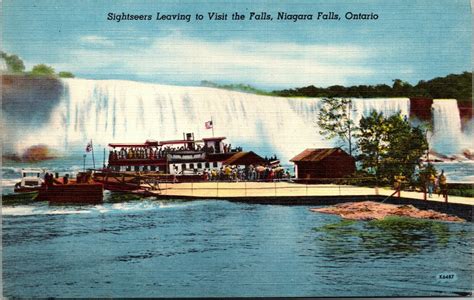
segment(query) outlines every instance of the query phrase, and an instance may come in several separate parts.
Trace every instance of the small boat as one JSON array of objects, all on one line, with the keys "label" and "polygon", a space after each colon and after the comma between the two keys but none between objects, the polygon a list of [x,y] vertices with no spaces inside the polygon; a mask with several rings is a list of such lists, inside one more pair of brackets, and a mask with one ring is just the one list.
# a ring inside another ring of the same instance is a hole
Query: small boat
[{"label": "small boat", "polygon": [[71,182],[66,184],[57,184],[46,186],[40,190],[38,196],[36,200],[40,201],[44,200],[49,202],[51,204],[98,204],[103,202],[103,184],[99,183],[81,183]]},{"label": "small boat", "polygon": [[55,178],[46,183],[39,191],[37,199],[41,201],[44,200],[49,201],[50,204],[98,204],[103,202],[103,184],[94,182],[91,179],[91,172],[81,172],[77,174],[76,179],[69,179],[68,173],[62,178],[58,178],[57,173]]},{"label": "small boat", "polygon": [[21,170],[21,181],[14,185],[14,193],[29,193],[35,191],[39,191],[44,184],[44,180],[43,179],[45,174],[45,170],[37,168],[25,168]]},{"label": "small boat", "polygon": [[[79,173],[76,179],[69,179],[68,175],[60,179],[57,172],[55,178],[50,174],[41,169],[26,168],[21,171],[22,180],[15,185],[14,192],[17,194],[3,196],[3,202],[18,202],[47,201],[53,204],[97,204],[103,202],[103,184],[92,182],[90,173]],[[42,178],[49,178],[47,181]],[[46,173],[49,175],[45,177]]]}]

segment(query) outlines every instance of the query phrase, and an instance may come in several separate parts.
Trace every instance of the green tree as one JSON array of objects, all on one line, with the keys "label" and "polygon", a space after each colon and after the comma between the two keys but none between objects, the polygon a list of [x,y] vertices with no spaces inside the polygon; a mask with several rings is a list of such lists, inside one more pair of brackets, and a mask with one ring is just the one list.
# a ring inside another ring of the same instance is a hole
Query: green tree
[{"label": "green tree", "polygon": [[384,158],[386,154],[388,145],[386,141],[386,136],[388,131],[388,127],[385,121],[384,115],[373,110],[367,117],[362,117],[359,124],[358,143],[360,154],[358,155],[358,159],[361,163],[362,169],[375,174],[377,183],[380,175],[380,169]]},{"label": "green tree", "polygon": [[73,78],[75,77],[73,73],[64,71],[60,72],[58,74],[59,77],[64,78]]},{"label": "green tree", "polygon": [[353,149],[352,141],[357,131],[357,128],[351,118],[352,100],[344,98],[340,99],[334,98],[323,98],[321,108],[318,114],[318,118],[317,123],[320,129],[320,134],[324,136],[327,139],[332,139],[336,137],[348,144],[349,155],[352,155]]},{"label": "green tree", "polygon": [[31,71],[31,74],[35,76],[54,76],[55,74],[54,68],[51,67],[44,64],[40,64],[34,66]]},{"label": "green tree", "polygon": [[21,73],[24,71],[25,67],[23,61],[16,55],[9,55],[6,53],[2,51],[0,56],[4,59],[7,66],[9,72],[17,73]]},{"label": "green tree", "polygon": [[414,179],[415,170],[420,166],[422,156],[426,153],[428,146],[424,130],[420,127],[411,125],[407,119],[402,117],[400,113],[385,118],[383,114],[372,111],[367,117],[363,117],[360,121],[359,130],[358,141],[361,154],[358,157],[364,170],[370,171],[375,174],[377,181],[381,181],[387,183],[391,181],[395,175],[402,175],[409,179]]},{"label": "green tree", "polygon": [[428,148],[428,144],[425,133],[421,127],[417,126],[413,127],[406,118],[401,118],[403,117],[399,114],[386,118],[386,122],[388,123],[387,142],[389,146],[385,155],[383,172],[385,176],[389,178],[396,174],[401,174],[408,179],[414,179],[416,168],[420,166],[422,156],[425,155]]}]

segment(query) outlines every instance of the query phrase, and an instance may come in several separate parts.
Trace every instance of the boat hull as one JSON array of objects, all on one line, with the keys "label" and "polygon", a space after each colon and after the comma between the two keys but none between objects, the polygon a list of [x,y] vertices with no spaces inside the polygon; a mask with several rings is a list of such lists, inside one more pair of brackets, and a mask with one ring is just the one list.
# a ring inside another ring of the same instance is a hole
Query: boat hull
[{"label": "boat hull", "polygon": [[103,202],[103,185],[100,183],[72,183],[74,184],[56,185],[52,185],[40,190],[38,195],[37,200],[42,201],[48,201],[52,204],[98,204]]},{"label": "boat hull", "polygon": [[17,204],[26,204],[30,203],[35,202],[39,192],[38,190],[34,191],[27,191],[29,192],[24,191],[20,193],[11,194],[7,195],[2,195],[2,204],[4,205]]}]

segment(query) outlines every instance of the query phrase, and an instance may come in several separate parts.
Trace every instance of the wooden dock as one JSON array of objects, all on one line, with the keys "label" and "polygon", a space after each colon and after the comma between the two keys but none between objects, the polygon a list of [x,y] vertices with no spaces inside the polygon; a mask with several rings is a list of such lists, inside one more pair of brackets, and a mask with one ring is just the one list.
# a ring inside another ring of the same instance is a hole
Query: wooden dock
[{"label": "wooden dock", "polygon": [[[287,182],[192,182],[188,183],[160,183],[159,189],[149,191],[150,194],[157,196],[164,196],[194,198],[220,198],[225,199],[229,198],[266,197],[310,197],[341,196],[345,197],[356,196],[389,196],[396,192],[392,189],[363,187],[347,185],[323,184],[299,184]],[[470,205],[474,205],[474,198],[461,197],[457,196],[448,196],[449,203],[454,203]],[[400,197],[420,200],[424,200],[424,194],[420,192],[400,191]],[[427,201],[441,202],[445,202],[444,197],[434,194],[432,198],[427,197]],[[392,196],[397,198],[397,195]]]},{"label": "wooden dock", "polygon": [[471,221],[474,204],[474,198],[448,196],[448,202],[441,196],[435,194],[430,198],[419,192],[401,191],[399,197],[395,190],[386,188],[375,188],[346,185],[324,184],[300,184],[288,182],[192,182],[188,183],[160,183],[158,189],[146,191],[146,195],[169,199],[219,199],[250,203],[297,205],[326,205],[352,201],[383,201],[387,203],[402,204],[411,204],[422,209],[431,209],[456,215]]}]

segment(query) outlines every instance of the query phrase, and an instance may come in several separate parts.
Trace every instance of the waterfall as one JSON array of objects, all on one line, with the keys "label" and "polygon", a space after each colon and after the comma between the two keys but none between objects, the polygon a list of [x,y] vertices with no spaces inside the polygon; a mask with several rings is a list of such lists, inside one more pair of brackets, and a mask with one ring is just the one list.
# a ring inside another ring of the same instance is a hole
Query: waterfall
[{"label": "waterfall", "polygon": [[[316,124],[321,99],[313,98],[288,98],[264,96],[205,87],[184,87],[118,80],[62,79],[64,90],[57,105],[52,109],[48,123],[29,127],[21,133],[21,139],[15,134],[14,148],[18,150],[37,144],[42,143],[63,151],[83,151],[88,140],[92,139],[96,148],[107,147],[107,143],[120,142],[143,142],[148,139],[158,140],[177,139],[182,137],[183,132],[194,132],[196,139],[212,136],[212,130],[205,130],[204,123],[212,118],[215,136],[227,136],[226,142],[264,156],[279,155],[284,163],[306,148],[339,146],[338,141],[328,141],[319,135],[319,129]],[[408,116],[410,103],[408,98],[378,98],[374,99],[353,99],[353,118],[355,122],[373,110],[389,115],[399,112]],[[460,132],[460,123],[455,100],[434,102],[433,110],[437,131],[455,136],[454,132]],[[446,146],[452,144],[451,140]]]},{"label": "waterfall", "polygon": [[432,148],[437,152],[445,154],[458,154],[462,147],[461,120],[457,100],[453,99],[437,99],[433,101],[432,110],[433,129],[432,132]]},{"label": "waterfall", "polygon": [[0,57],[0,72],[6,72],[8,71],[8,67],[6,62],[4,58]]}]

